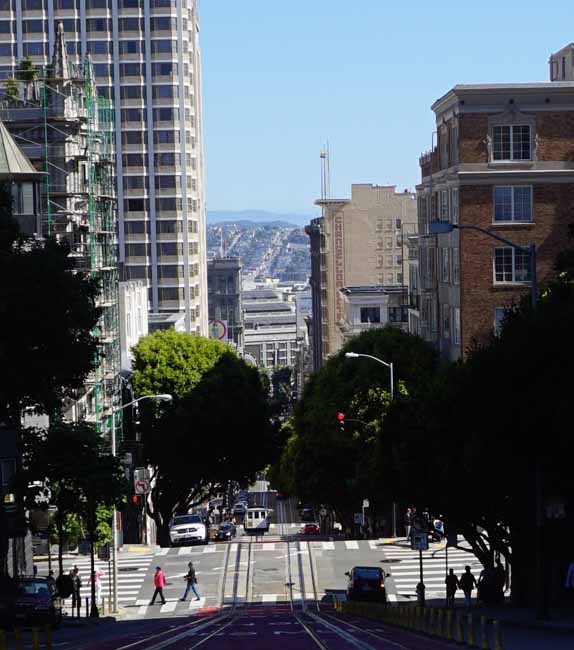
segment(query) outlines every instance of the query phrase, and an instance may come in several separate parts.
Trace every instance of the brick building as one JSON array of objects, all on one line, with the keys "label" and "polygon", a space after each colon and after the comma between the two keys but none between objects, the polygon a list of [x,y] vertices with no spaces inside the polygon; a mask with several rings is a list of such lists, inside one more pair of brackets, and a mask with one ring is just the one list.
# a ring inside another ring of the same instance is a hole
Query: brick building
[{"label": "brick building", "polygon": [[[474,341],[484,341],[498,325],[507,307],[514,304],[530,291],[530,263],[528,255],[503,244],[482,233],[461,228],[465,225],[481,227],[526,248],[534,242],[537,252],[537,276],[539,286],[550,276],[557,253],[572,243],[567,234],[574,223],[574,82],[545,83],[481,85],[457,85],[432,105],[436,118],[436,147],[420,157],[422,181],[417,188],[419,240],[417,282],[410,310],[411,321],[423,337],[435,343],[445,358],[458,359]],[[447,234],[429,235],[429,221],[449,221],[459,227]]]},{"label": "brick building", "polygon": [[367,184],[352,184],[350,199],[323,199],[315,202],[322,210],[322,217],[312,220],[306,231],[310,238],[311,256],[311,284],[313,300],[312,340],[313,352],[313,369],[317,371],[328,357],[338,352],[345,342],[345,298],[340,289],[354,287],[374,287],[403,288],[404,297],[403,306],[407,303],[406,289],[407,283],[406,238],[416,232],[417,213],[415,195],[409,191],[397,192],[395,186],[383,186]]}]

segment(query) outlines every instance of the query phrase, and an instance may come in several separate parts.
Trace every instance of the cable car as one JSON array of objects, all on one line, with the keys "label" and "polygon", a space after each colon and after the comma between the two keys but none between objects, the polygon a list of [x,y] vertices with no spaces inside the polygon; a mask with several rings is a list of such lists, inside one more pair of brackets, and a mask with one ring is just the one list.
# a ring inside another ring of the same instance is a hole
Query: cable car
[{"label": "cable car", "polygon": [[245,531],[248,535],[253,534],[263,534],[269,531],[269,521],[272,510],[262,507],[253,507],[247,509],[244,521],[244,527]]}]

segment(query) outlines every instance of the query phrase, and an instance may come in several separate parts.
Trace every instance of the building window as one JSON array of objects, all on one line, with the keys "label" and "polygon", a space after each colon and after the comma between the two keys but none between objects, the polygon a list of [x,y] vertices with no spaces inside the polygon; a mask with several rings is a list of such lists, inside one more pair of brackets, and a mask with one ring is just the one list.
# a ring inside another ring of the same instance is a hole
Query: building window
[{"label": "building window", "polygon": [[141,85],[135,85],[133,86],[122,86],[120,90],[122,100],[123,99],[141,99],[143,94]]},{"label": "building window", "polygon": [[[47,55],[47,43],[33,42],[35,43],[24,43],[23,48],[24,56],[43,56]],[[17,46],[13,45],[14,49]]]},{"label": "building window", "polygon": [[530,282],[531,277],[530,268],[530,256],[528,252],[517,250],[511,247],[494,248],[494,283],[523,283]]},{"label": "building window", "polygon": [[87,26],[87,32],[106,32],[111,31],[111,20],[107,18],[89,18],[86,20]]},{"label": "building window", "polygon": [[494,222],[532,222],[532,186],[498,186],[494,188]]},{"label": "building window", "polygon": [[122,122],[140,122],[144,120],[143,109],[139,108],[130,108],[126,109],[121,109],[121,118]]},{"label": "building window", "polygon": [[453,308],[453,343],[456,345],[460,345],[461,338],[460,319],[460,308]]},{"label": "building window", "polygon": [[451,191],[451,220],[453,224],[458,224],[459,220],[459,192],[457,188],[453,188]]},{"label": "building window", "polygon": [[166,153],[159,153],[154,155],[154,161],[155,165],[159,167],[164,166],[175,166],[176,162],[176,154],[172,152]]},{"label": "building window", "polygon": [[151,45],[151,49],[152,53],[177,53],[177,42],[170,40],[152,40]]},{"label": "building window", "polygon": [[[100,54],[113,54],[113,43],[111,42],[105,41],[88,41],[88,52],[95,55]],[[67,32],[72,30],[66,30]],[[79,31],[79,28],[76,29]]]},{"label": "building window", "polygon": [[159,144],[172,144],[179,143],[179,131],[163,130],[156,130],[153,134],[154,143]]},{"label": "building window", "polygon": [[493,127],[493,160],[497,161],[512,160],[531,160],[531,133],[529,125],[502,125]]},{"label": "building window", "polygon": [[24,20],[22,23],[22,28],[23,34],[43,33],[46,28],[46,21],[38,19],[32,20]]},{"label": "building window", "polygon": [[170,85],[153,85],[153,99],[167,99],[176,98],[179,96],[178,87]]},{"label": "building window", "polygon": [[449,248],[439,248],[441,260],[441,279],[443,283],[450,283],[450,253]]},{"label": "building window", "polygon": [[441,217],[440,217],[442,221],[449,221],[449,213],[448,194],[448,190],[443,190],[440,192],[441,212]]},{"label": "building window", "polygon": [[177,108],[169,107],[163,107],[161,108],[153,108],[153,116],[154,122],[163,122],[161,121],[170,122],[179,119],[179,111]]},{"label": "building window", "polygon": [[143,31],[143,18],[135,17],[127,17],[119,19],[119,29],[122,31]]},{"label": "building window", "polygon": [[142,40],[125,40],[119,42],[119,49],[120,53],[125,54],[132,54],[145,53],[145,42]]},{"label": "building window", "polygon": [[127,76],[142,76],[144,67],[142,63],[129,62],[131,63],[122,63],[120,66],[120,74],[122,77]]},{"label": "building window", "polygon": [[177,75],[178,71],[177,63],[171,62],[160,62],[152,64],[152,74],[155,76],[170,76]]},{"label": "building window", "polygon": [[[142,144],[144,135],[142,131],[122,131],[122,143],[126,145],[135,144]],[[124,90],[125,88],[121,89]]]},{"label": "building window", "polygon": [[124,154],[122,158],[123,165],[127,167],[141,167],[145,165],[144,154],[140,153],[131,153],[129,154]]},{"label": "building window", "polygon": [[460,282],[460,268],[459,247],[453,247],[452,252],[452,267],[453,283],[457,286]]},{"label": "building window", "polygon": [[443,338],[450,340],[451,337],[450,306],[445,304],[442,307],[442,324]]},{"label": "building window", "polygon": [[360,307],[360,323],[380,323],[380,307]]}]

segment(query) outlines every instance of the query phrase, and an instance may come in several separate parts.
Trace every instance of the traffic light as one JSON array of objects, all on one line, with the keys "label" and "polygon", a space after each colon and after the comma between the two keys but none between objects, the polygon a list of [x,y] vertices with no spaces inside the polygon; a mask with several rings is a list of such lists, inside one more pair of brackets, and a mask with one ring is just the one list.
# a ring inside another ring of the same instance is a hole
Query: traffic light
[{"label": "traffic light", "polygon": [[341,432],[344,432],[345,428],[345,414],[341,412],[337,412],[337,418],[339,422]]},{"label": "traffic light", "polygon": [[133,496],[132,494],[132,502],[134,505],[138,505],[140,502],[140,495],[138,495],[134,494]]}]

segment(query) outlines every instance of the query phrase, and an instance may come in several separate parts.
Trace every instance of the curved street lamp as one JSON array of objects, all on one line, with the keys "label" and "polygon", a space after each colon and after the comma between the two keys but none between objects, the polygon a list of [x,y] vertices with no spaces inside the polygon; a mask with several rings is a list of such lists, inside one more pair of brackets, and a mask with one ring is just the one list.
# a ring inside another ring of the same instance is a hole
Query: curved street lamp
[{"label": "curved street lamp", "polygon": [[[393,362],[387,362],[377,357],[371,355],[352,352],[345,352],[345,358],[359,358],[364,357],[375,361],[389,368],[390,374],[390,392],[391,402],[394,398],[394,367]],[[396,502],[393,500],[392,509],[392,531],[393,537],[397,537],[396,522]]]}]

